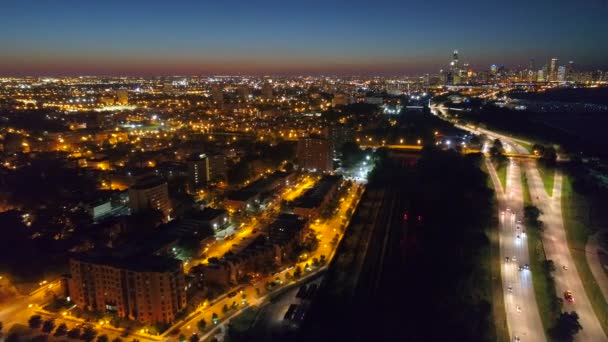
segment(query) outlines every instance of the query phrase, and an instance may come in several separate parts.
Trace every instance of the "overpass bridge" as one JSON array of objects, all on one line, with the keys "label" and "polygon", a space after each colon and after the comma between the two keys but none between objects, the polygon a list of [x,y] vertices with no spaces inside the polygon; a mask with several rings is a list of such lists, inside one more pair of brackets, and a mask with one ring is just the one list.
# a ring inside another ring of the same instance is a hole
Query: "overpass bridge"
[{"label": "overpass bridge", "polygon": [[[423,149],[422,145],[393,144],[392,144],[361,144],[360,147],[364,149],[368,149],[369,148],[373,149],[382,148],[386,148],[390,150],[405,151],[415,152],[419,152]],[[521,158],[538,159],[541,157],[534,154],[512,153],[505,153],[505,156],[510,157],[517,158]],[[468,154],[471,153],[482,153],[482,151],[478,149],[464,149],[464,153]],[[489,153],[483,153],[487,155]]]}]

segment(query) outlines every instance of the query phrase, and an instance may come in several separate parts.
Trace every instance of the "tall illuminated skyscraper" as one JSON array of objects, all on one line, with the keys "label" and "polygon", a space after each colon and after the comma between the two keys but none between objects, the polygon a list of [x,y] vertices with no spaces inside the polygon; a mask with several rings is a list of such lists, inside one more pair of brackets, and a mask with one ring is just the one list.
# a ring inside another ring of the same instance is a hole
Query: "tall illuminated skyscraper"
[{"label": "tall illuminated skyscraper", "polygon": [[460,82],[459,54],[458,50],[454,50],[452,58],[452,60],[450,63],[450,68],[447,74],[447,84],[459,84]]},{"label": "tall illuminated skyscraper", "polygon": [[557,77],[557,81],[562,82],[566,81],[566,67],[564,66],[559,66],[558,68]]},{"label": "tall illuminated skyscraper", "polygon": [[575,72],[575,70],[574,61],[569,61],[569,63],[565,66],[566,68],[565,73],[566,73],[565,77],[567,81],[572,81],[573,79],[573,75]]},{"label": "tall illuminated skyscraper", "polygon": [[459,67],[459,63],[458,50],[454,50],[453,55],[452,63],[452,67],[456,69]]},{"label": "tall illuminated skyscraper", "polygon": [[556,58],[552,58],[550,62],[549,69],[549,81],[557,81],[558,67],[558,59]]}]

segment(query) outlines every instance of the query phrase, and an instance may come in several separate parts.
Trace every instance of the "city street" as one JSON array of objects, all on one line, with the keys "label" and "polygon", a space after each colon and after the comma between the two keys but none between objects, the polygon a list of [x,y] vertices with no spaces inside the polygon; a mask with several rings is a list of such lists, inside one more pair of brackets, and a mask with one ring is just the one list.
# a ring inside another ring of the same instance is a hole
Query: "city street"
[{"label": "city street", "polygon": [[34,291],[29,295],[20,296],[7,303],[3,303],[0,309],[0,320],[4,325],[4,330],[8,330],[10,326],[16,323],[20,323],[24,324],[28,322],[29,317],[35,313],[35,310],[43,306],[51,300],[52,295],[49,291],[56,293],[60,293],[61,286],[61,282],[58,280],[47,284],[45,284],[38,289]]},{"label": "city street", "polygon": [[[193,267],[200,264],[206,264],[209,258],[220,258],[229,251],[237,252],[241,248],[245,246],[252,240],[259,235],[263,224],[259,220],[266,219],[271,219],[271,214],[267,214],[274,208],[280,206],[280,203],[273,203],[270,207],[265,209],[262,213],[251,218],[245,223],[228,239],[220,239],[209,245],[203,252],[204,257],[191,260],[184,265],[184,268],[186,273]],[[311,176],[305,176],[299,182],[283,191],[281,198],[287,201],[291,201],[298,197],[306,190],[314,186],[319,177]]]},{"label": "city street", "polygon": [[[305,259],[270,276],[260,279],[253,285],[244,285],[236,288],[237,294],[232,297],[225,295],[221,296],[210,304],[203,302],[197,314],[190,315],[185,321],[177,323],[162,335],[165,340],[170,341],[177,340],[178,335],[170,335],[173,331],[177,330],[186,335],[197,333],[201,336],[197,327],[197,322],[204,318],[209,327],[213,325],[212,320],[213,313],[217,314],[221,321],[216,327],[224,327],[229,320],[240,312],[244,305],[262,305],[268,298],[269,293],[265,288],[265,284],[270,281],[281,280],[281,286],[290,285],[286,278],[287,273],[293,274],[296,267],[300,267],[303,272],[303,279],[325,269],[325,267],[332,259],[338,244],[332,244],[333,237],[338,234],[338,243],[343,235],[342,227],[346,227],[353,212],[360,198],[357,191],[362,185],[354,183],[349,191],[345,194],[335,215],[327,220],[321,220],[311,223],[310,227],[316,234],[319,241],[319,246],[317,250],[309,255]],[[314,259],[320,259],[321,255],[325,255],[326,259],[325,265],[316,269],[306,270],[306,265],[311,266]],[[238,311],[230,311],[225,314],[221,311],[224,305],[231,306],[234,301],[239,305]],[[205,338],[211,336],[216,330],[206,332]],[[243,294],[246,300],[243,301]],[[301,280],[290,281],[297,282]]]},{"label": "city street", "polygon": [[[524,341],[542,341],[546,339],[535,296],[530,270],[526,269],[520,270],[521,266],[529,263],[528,245],[525,234],[520,233],[526,230],[521,216],[523,211],[523,196],[519,165],[512,158],[509,162],[507,173],[506,191],[501,191],[501,185],[495,170],[490,161],[486,158],[486,164],[497,194],[499,215],[499,237],[501,264],[501,271],[506,315],[510,338],[518,337]],[[509,258],[508,263],[505,258]]]}]

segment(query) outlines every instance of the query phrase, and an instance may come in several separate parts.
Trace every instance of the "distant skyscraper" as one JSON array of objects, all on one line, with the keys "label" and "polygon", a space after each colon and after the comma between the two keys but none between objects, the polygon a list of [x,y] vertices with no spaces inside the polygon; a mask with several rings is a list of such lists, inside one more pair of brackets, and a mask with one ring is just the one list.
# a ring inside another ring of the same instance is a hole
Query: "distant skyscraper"
[{"label": "distant skyscraper", "polygon": [[460,84],[461,82],[461,73],[459,59],[459,55],[458,50],[454,50],[452,58],[452,60],[450,63],[450,68],[447,77],[447,83],[450,84]]},{"label": "distant skyscraper", "polygon": [[458,69],[459,67],[459,56],[458,50],[454,50],[453,55],[453,57],[451,65],[454,69]]},{"label": "distant skyscraper", "polygon": [[546,78],[546,72],[545,68],[538,70],[537,75],[537,82],[546,82],[545,76]]},{"label": "distant skyscraper", "polygon": [[529,62],[528,70],[532,70],[532,71],[536,72],[535,59],[533,58],[531,58]]},{"label": "distant skyscraper", "polygon": [[569,61],[569,62],[566,66],[566,71],[565,69],[566,75],[566,81],[572,81],[574,80],[574,76],[575,70],[574,61]]},{"label": "distant skyscraper", "polygon": [[557,78],[556,80],[560,82],[565,82],[566,80],[566,67],[564,66],[560,66],[559,65],[557,74]]},{"label": "distant skyscraper", "polygon": [[552,58],[550,62],[549,69],[549,81],[557,81],[558,65],[558,59],[556,58]]}]

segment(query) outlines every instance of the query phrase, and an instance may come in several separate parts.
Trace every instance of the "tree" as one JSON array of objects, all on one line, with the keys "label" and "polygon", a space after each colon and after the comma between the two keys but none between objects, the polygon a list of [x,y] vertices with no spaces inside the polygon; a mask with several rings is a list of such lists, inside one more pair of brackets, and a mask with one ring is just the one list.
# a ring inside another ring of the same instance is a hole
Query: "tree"
[{"label": "tree", "polygon": [[186,336],[184,334],[180,334],[178,338],[178,341],[183,342],[186,340]]},{"label": "tree", "polygon": [[541,228],[542,224],[539,220],[540,214],[542,214],[542,212],[535,206],[530,205],[526,205],[524,209],[524,218],[527,224],[533,227],[537,228]]},{"label": "tree", "polygon": [[475,136],[475,135],[469,140],[469,145],[470,143],[471,147],[481,147],[482,143],[482,141],[479,136]]},{"label": "tree", "polygon": [[294,278],[300,278],[302,274],[302,270],[300,266],[297,266],[294,272]]},{"label": "tree", "polygon": [[200,339],[198,335],[196,334],[192,334],[190,337],[189,341],[192,342],[198,342]]},{"label": "tree", "polygon": [[122,342],[122,339],[117,337],[118,338],[115,338],[111,341],[114,342]]},{"label": "tree", "polygon": [[352,166],[364,159],[364,151],[360,149],[359,145],[354,142],[345,142],[339,149],[341,156],[342,167],[348,167]]},{"label": "tree", "polygon": [[54,336],[62,336],[66,334],[68,330],[67,327],[68,326],[64,323],[61,323],[57,328],[55,331]]},{"label": "tree", "polygon": [[214,324],[217,324],[219,317],[217,313],[213,313],[212,316],[212,320]]},{"label": "tree", "polygon": [[504,154],[505,152],[504,147],[502,143],[499,139],[495,139],[492,146],[489,151],[492,161],[500,166],[501,166],[505,163],[507,159],[505,155]]},{"label": "tree", "polygon": [[325,255],[321,255],[320,258],[319,262],[321,263],[319,264],[325,264],[326,260],[326,256]]},{"label": "tree", "polygon": [[29,318],[28,323],[29,327],[33,329],[39,329],[42,324],[42,320],[40,315],[33,315]]},{"label": "tree", "polygon": [[42,326],[42,331],[46,333],[50,333],[55,327],[55,323],[53,319],[48,319],[46,320],[45,320]]},{"label": "tree", "polygon": [[20,337],[17,333],[13,332],[14,333],[9,334],[6,339],[6,342],[20,342]]},{"label": "tree", "polygon": [[109,342],[109,339],[107,335],[105,334],[101,335],[97,337],[97,342]]},{"label": "tree", "polygon": [[290,162],[287,162],[283,167],[284,171],[287,172],[292,172],[294,169],[294,164]]},{"label": "tree", "polygon": [[545,270],[549,273],[555,272],[556,270],[555,264],[554,264],[553,260],[546,260],[543,262],[543,266]]},{"label": "tree", "polygon": [[94,340],[97,335],[97,331],[90,327],[86,327],[83,332],[81,338],[81,339],[86,341],[90,341]]},{"label": "tree", "polygon": [[222,311],[224,314],[228,312],[229,311],[229,307],[226,305],[228,304],[224,304],[223,308],[222,306]]},{"label": "tree", "polygon": [[82,331],[78,328],[71,328],[67,333],[67,335],[69,338],[76,339],[80,338],[81,332]]},{"label": "tree", "polygon": [[199,331],[203,332],[206,329],[207,323],[204,318],[200,320],[199,320],[197,324]]},{"label": "tree", "polygon": [[582,329],[582,327],[579,322],[579,315],[573,311],[569,313],[567,312],[561,313],[554,327],[550,329],[550,334],[555,341],[560,341],[569,342],[574,340],[574,336]]}]

